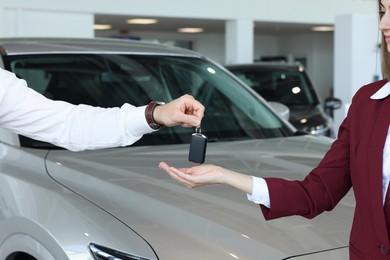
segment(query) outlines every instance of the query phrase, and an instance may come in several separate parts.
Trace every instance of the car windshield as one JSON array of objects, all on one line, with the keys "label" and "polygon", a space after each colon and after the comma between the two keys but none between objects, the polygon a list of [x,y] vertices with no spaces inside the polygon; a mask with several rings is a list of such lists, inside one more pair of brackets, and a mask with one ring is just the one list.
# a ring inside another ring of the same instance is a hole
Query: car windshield
[{"label": "car windshield", "polygon": [[258,68],[254,69],[236,69],[232,70],[234,74],[268,101],[272,101],[279,102],[289,107],[300,106],[313,106],[318,105],[319,101],[316,97],[316,95],[310,82],[307,78],[305,74],[297,70],[286,70],[274,68]]},{"label": "car windshield", "polygon": [[[6,67],[19,77],[25,79],[29,86],[51,99],[66,101],[75,104],[86,104],[103,107],[114,107],[129,103],[136,106],[143,106],[154,100],[167,102],[184,94],[191,94],[204,104],[206,109],[201,128],[202,133],[208,136],[208,142],[234,140],[272,138],[292,135],[293,131],[252,93],[217,65],[204,59],[194,57],[146,55],[104,54],[48,54],[46,55],[28,55],[8,56],[5,60]],[[188,143],[194,130],[181,127],[168,128],[146,135],[133,145],[156,145]],[[21,142],[23,146],[48,148],[48,144],[44,144],[21,136]]]}]

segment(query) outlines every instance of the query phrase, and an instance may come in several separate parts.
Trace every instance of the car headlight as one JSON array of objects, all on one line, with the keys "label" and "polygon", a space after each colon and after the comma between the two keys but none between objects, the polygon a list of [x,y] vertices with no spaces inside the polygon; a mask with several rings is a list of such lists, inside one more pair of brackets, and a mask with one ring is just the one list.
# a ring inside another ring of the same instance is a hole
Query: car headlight
[{"label": "car headlight", "polygon": [[105,247],[91,243],[89,245],[89,249],[94,259],[99,260],[150,260],[150,259],[128,254],[129,253],[124,253],[116,250]]},{"label": "car headlight", "polygon": [[311,127],[306,130],[307,131],[311,134],[314,135],[326,135],[329,130],[329,128],[323,125],[318,125],[315,127]]}]

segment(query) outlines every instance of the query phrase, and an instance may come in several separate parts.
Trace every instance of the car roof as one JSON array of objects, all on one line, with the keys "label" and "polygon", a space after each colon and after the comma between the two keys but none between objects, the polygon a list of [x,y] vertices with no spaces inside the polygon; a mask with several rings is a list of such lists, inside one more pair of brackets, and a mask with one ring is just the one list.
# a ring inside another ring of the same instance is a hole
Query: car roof
[{"label": "car roof", "polygon": [[105,38],[92,38],[88,39],[76,38],[0,38],[0,55],[24,55],[28,54],[69,53],[125,53],[142,54],[191,56],[201,57],[201,54],[182,48],[174,47],[153,43],[134,40],[130,40]]}]

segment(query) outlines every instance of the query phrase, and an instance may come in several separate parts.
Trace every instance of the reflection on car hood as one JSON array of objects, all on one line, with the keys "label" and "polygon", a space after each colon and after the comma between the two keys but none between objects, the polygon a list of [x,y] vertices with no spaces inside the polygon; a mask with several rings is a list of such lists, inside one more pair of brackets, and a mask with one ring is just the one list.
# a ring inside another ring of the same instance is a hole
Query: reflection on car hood
[{"label": "reflection on car hood", "polygon": [[[189,189],[174,181],[164,172],[158,169],[158,162],[163,161],[178,167],[188,167],[194,165],[187,161],[189,145],[170,145],[172,146],[133,147],[74,153],[67,151],[51,151],[48,157],[47,167],[50,175],[61,183],[117,217],[148,241],[160,259],[281,259],[291,256],[323,251],[308,258],[313,259],[344,259],[348,257],[347,249],[328,250],[347,246],[354,205],[353,195],[348,194],[332,212],[327,212],[311,220],[296,216],[265,222],[258,205],[248,201],[245,194],[229,187],[218,185]],[[319,162],[331,143],[331,139],[311,136],[303,136],[289,138],[218,143],[209,143],[205,163],[213,163],[251,175],[280,177],[292,179],[301,179]]]}]

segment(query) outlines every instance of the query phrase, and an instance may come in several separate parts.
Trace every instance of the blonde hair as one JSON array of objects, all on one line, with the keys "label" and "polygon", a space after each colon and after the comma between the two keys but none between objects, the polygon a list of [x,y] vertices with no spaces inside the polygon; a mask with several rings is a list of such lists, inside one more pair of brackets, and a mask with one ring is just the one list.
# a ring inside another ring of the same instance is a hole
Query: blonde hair
[{"label": "blonde hair", "polygon": [[381,56],[382,58],[381,65],[382,74],[383,78],[388,79],[390,78],[390,55],[388,50],[387,49],[387,45],[386,41],[385,41],[382,36],[381,51]]}]

